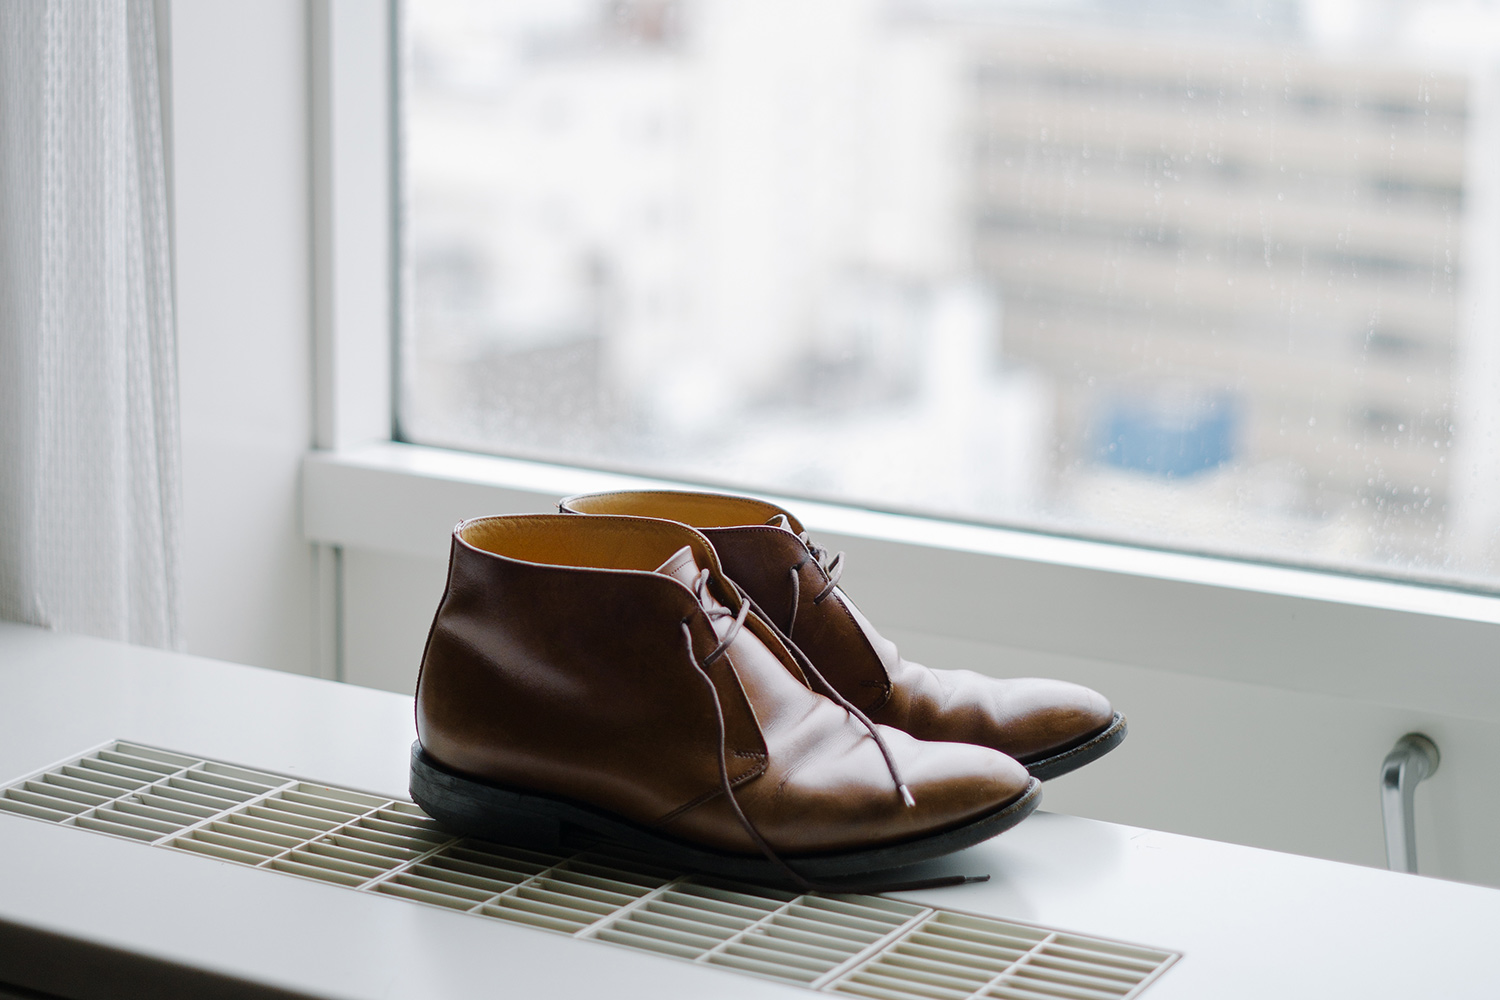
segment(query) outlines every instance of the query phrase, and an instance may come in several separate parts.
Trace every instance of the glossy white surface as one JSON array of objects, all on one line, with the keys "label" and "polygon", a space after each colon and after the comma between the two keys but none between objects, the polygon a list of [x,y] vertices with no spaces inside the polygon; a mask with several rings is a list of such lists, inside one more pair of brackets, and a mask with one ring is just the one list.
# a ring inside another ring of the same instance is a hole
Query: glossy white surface
[{"label": "glossy white surface", "polygon": [[[1179,950],[1185,957],[1146,992],[1151,1000],[1194,997],[1492,997],[1500,988],[1488,947],[1500,920],[1500,892],[1051,814],[1038,814],[1012,832],[944,863],[960,871],[989,871],[988,884],[911,895],[925,902]],[[801,989],[278,875],[0,814],[0,918],[323,997],[450,997],[484,995],[570,997],[809,996]],[[394,795],[402,793],[412,724],[410,699],[399,695],[0,624],[0,784],[117,736]]]}]

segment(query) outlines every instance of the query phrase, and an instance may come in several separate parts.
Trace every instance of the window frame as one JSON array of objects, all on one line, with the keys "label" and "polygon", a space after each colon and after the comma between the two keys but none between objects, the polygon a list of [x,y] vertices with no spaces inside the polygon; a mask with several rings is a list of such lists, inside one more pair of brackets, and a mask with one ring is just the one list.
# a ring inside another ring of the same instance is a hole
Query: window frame
[{"label": "window frame", "polygon": [[[848,551],[846,581],[868,614],[882,626],[1008,648],[1060,654],[1500,723],[1500,596],[981,525],[789,500],[822,545]],[[454,522],[469,515],[548,510],[566,493],[615,488],[693,488],[692,484],[400,443],[396,431],[400,296],[397,87],[399,3],[366,4],[355,0],[315,0],[310,9],[310,93],[312,110],[316,446],[304,459],[302,473],[303,534],[317,546],[326,607],[337,608],[343,547],[442,560]],[[338,657],[337,621],[326,643]]]}]

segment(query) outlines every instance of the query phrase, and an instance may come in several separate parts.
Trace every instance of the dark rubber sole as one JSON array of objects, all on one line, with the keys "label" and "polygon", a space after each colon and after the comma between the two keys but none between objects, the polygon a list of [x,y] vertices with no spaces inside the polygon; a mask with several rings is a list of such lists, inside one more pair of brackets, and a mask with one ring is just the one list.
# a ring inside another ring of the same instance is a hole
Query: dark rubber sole
[{"label": "dark rubber sole", "polygon": [[1044,782],[1075,770],[1103,756],[1123,742],[1128,732],[1125,716],[1117,712],[1109,725],[1070,748],[1024,765],[1033,778]]},{"label": "dark rubber sole", "polygon": [[[588,806],[533,793],[514,790],[455,773],[434,760],[416,743],[412,744],[410,790],[413,800],[442,826],[457,834],[518,846],[558,851],[577,845],[577,831],[648,854],[671,867],[750,881],[784,883],[787,875],[766,858],[718,852],[671,838]],[[999,809],[961,826],[907,842],[836,854],[790,856],[785,859],[806,879],[824,879],[863,875],[931,860],[982,842],[1018,824],[1037,808],[1041,797],[1040,782],[1033,778],[1022,795]]]}]

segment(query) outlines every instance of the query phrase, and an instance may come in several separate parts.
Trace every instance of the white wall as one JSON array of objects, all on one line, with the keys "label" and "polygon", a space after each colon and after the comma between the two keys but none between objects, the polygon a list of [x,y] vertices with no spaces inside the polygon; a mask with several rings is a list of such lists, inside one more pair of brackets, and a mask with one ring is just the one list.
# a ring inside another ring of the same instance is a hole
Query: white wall
[{"label": "white wall", "polygon": [[301,534],[298,511],[298,462],[312,442],[312,355],[306,4],[300,0],[257,0],[253,4],[176,0],[170,5],[177,292],[184,489],[184,634],[189,652],[309,674],[315,670],[314,550]]},{"label": "white wall", "polygon": [[1378,792],[1379,766],[1397,737],[1414,729],[1431,735],[1443,752],[1438,773],[1419,787],[1417,798],[1419,865],[1422,874],[1500,886],[1500,855],[1492,832],[1500,821],[1500,803],[1486,764],[1500,756],[1500,726],[1391,706],[1108,662],[891,630],[906,656],[925,662],[1000,674],[1056,676],[1087,684],[1108,694],[1130,718],[1132,732],[1119,751],[1045,787],[1043,809],[1375,867],[1386,866]]}]

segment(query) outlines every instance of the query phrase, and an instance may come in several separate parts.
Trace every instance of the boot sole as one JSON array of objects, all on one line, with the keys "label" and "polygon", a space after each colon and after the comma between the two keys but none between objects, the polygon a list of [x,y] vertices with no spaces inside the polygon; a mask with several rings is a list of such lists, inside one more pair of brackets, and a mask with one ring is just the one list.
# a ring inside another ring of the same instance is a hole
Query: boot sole
[{"label": "boot sole", "polygon": [[1028,763],[1022,762],[1032,777],[1041,781],[1049,780],[1075,770],[1103,756],[1123,742],[1128,732],[1125,716],[1116,712],[1109,726],[1075,746],[1047,757]]},{"label": "boot sole", "polygon": [[[412,798],[434,820],[456,834],[517,846],[559,851],[578,846],[567,834],[578,831],[648,854],[675,868],[758,882],[786,883],[786,874],[766,858],[725,853],[677,840],[594,808],[526,791],[514,790],[459,774],[438,763],[416,743],[412,744],[410,790]],[[785,857],[799,873],[810,879],[863,875],[934,859],[982,842],[1018,824],[1037,808],[1041,797],[1040,782],[1034,777],[1020,796],[995,811],[960,826],[909,841],[851,852]]]}]

